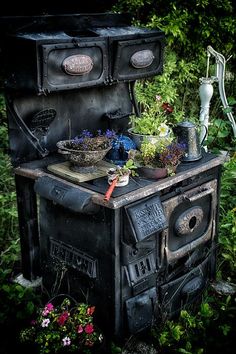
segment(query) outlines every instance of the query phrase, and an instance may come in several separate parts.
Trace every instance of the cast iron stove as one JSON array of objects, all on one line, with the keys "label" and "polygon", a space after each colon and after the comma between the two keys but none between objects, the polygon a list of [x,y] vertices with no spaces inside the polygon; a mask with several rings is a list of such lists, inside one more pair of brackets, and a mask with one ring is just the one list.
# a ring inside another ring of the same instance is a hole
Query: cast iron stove
[{"label": "cast iron stove", "polygon": [[130,112],[137,111],[134,90],[135,80],[161,74],[163,65],[164,35],[159,29],[151,30],[132,27],[125,16],[116,14],[48,16],[15,19],[5,40],[6,71],[7,75],[5,89],[9,127],[10,153],[15,173],[22,255],[22,270],[24,279],[33,282],[42,277],[43,285],[51,295],[62,292],[71,294],[80,301],[87,301],[97,307],[98,320],[105,332],[118,337],[139,332],[151,326],[153,321],[172,316],[201,297],[203,291],[215,273],[218,215],[220,170],[223,159],[206,152],[200,161],[182,164],[178,167],[176,175],[155,181],[134,177],[127,187],[116,187],[109,201],[103,200],[108,185],[105,177],[81,183],[66,179],[49,171],[49,166],[64,161],[57,152],[56,143],[85,129],[91,130],[113,128],[123,134],[127,133]]}]

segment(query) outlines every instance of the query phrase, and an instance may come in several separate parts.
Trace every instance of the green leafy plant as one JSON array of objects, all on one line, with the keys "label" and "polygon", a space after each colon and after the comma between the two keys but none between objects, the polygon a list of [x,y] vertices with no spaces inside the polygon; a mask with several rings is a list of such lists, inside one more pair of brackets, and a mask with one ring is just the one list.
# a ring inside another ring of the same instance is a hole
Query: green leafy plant
[{"label": "green leafy plant", "polygon": [[136,171],[137,167],[135,164],[133,159],[128,159],[125,164],[121,167],[122,166],[117,166],[116,169],[116,173],[119,175],[123,175],[130,174],[131,176],[135,176],[137,175]]},{"label": "green leafy plant", "polygon": [[167,124],[167,116],[173,112],[173,107],[168,103],[162,101],[161,97],[157,95],[155,103],[149,106],[146,104],[142,113],[140,117],[136,116],[131,116],[132,133],[133,132],[137,134],[157,136],[156,135],[165,137],[169,132],[170,128]]},{"label": "green leafy plant", "polygon": [[47,303],[44,307],[39,309],[37,313],[37,317],[32,321],[30,327],[22,330],[20,336],[22,342],[27,342],[36,343],[40,353],[48,353],[73,352],[90,353],[90,348],[103,341],[103,335],[95,326],[93,316],[96,307],[83,303],[77,303],[76,301],[74,306],[72,306],[71,298],[65,297],[59,305],[54,306],[52,302]]},{"label": "green leafy plant", "polygon": [[0,271],[0,305],[1,309],[0,318],[0,325],[6,326],[7,321],[12,321],[11,328],[17,319],[19,321],[26,319],[30,315],[31,315],[34,309],[34,302],[36,303],[37,297],[32,288],[27,288],[22,286],[14,281],[14,273],[13,269],[17,269],[16,265],[19,261],[20,248],[19,239],[15,239],[17,240],[12,240],[9,247],[1,252]]},{"label": "green leafy plant", "polygon": [[200,306],[199,311],[195,314],[187,310],[183,310],[180,312],[180,316],[178,320],[168,320],[158,328],[153,327],[152,332],[152,336],[157,340],[159,348],[163,351],[166,347],[171,352],[176,352],[188,354],[200,354],[204,353],[204,347],[206,339],[206,329],[214,318],[215,318],[216,314],[213,310],[209,304],[204,302]]},{"label": "green leafy plant", "polygon": [[218,266],[219,271],[224,273],[225,278],[229,277],[235,281],[236,281],[236,198],[235,194],[236,172],[236,153],[229,159],[229,161],[224,164],[221,182],[221,192],[220,215],[219,240],[220,250],[218,257],[219,257]]},{"label": "green leafy plant", "polygon": [[144,167],[156,168],[158,167],[167,169],[169,175],[175,174],[175,170],[179,163],[180,163],[181,159],[185,152],[185,145],[177,142],[173,141],[168,145],[164,145],[149,143],[151,142],[144,141],[141,145],[141,150],[130,150],[129,157],[133,159],[135,164],[139,167],[146,166]]}]

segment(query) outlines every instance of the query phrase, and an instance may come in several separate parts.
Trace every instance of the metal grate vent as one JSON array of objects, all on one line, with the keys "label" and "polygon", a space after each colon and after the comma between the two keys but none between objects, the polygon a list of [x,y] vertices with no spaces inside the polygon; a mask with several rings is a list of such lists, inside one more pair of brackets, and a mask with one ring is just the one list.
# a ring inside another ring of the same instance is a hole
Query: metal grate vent
[{"label": "metal grate vent", "polygon": [[71,246],[68,245],[61,241],[57,241],[57,240],[51,238],[50,241],[50,256],[59,260],[63,262],[67,265],[71,267],[76,269],[84,274],[88,275],[91,278],[96,278],[97,274],[97,261],[90,256],[76,249]]},{"label": "metal grate vent", "polygon": [[126,267],[128,273],[128,277],[131,285],[133,285],[138,282],[144,278],[156,272],[156,267],[155,258],[153,253],[151,253],[141,258],[135,262],[128,264]]}]

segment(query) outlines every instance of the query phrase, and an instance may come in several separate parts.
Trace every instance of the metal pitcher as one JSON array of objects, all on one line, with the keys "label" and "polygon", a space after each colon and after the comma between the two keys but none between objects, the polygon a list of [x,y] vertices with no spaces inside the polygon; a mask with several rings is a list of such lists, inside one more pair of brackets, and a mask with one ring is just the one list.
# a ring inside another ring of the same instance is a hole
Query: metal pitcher
[{"label": "metal pitcher", "polygon": [[206,126],[202,125],[205,129],[205,134],[201,142],[200,140],[200,136],[198,127],[193,123],[188,121],[178,123],[175,128],[173,130],[177,137],[177,141],[180,143],[185,144],[186,148],[186,150],[185,154],[182,159],[182,161],[186,161],[190,162],[192,161],[196,161],[202,158],[202,145],[207,135],[207,130]]}]

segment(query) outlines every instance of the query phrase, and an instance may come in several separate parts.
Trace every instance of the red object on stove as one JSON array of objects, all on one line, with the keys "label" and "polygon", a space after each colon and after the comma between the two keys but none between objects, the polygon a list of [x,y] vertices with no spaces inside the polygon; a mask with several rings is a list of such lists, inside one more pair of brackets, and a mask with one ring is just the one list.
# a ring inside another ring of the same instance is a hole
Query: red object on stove
[{"label": "red object on stove", "polygon": [[105,194],[104,199],[105,201],[109,201],[109,200],[114,189],[117,184],[118,180],[118,177],[116,177],[112,182]]}]

